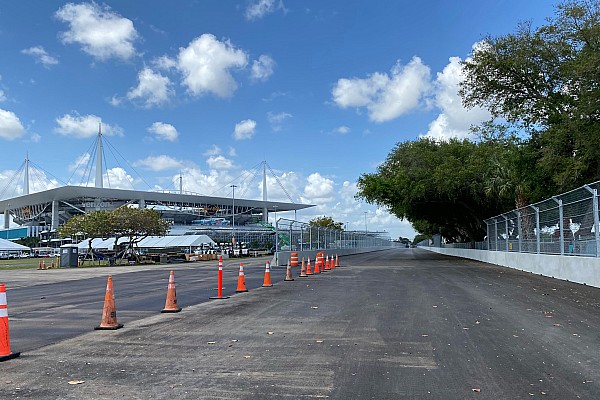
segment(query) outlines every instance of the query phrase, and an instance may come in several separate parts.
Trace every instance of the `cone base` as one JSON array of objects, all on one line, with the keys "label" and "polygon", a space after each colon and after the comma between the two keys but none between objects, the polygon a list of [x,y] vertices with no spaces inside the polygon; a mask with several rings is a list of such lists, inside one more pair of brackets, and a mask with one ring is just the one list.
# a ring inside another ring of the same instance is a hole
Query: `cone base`
[{"label": "cone base", "polygon": [[284,279],[284,281],[294,281],[294,279],[292,278],[290,279]]},{"label": "cone base", "polygon": [[306,277],[310,276],[307,274],[305,275],[301,275],[297,276],[300,278]]},{"label": "cone base", "polygon": [[217,299],[215,300],[222,299],[228,299],[231,297],[227,296],[223,296],[219,297],[218,296],[216,297],[209,297],[209,299],[213,300]]},{"label": "cone base", "polygon": [[124,325],[122,324],[118,324],[115,326],[98,326],[93,329],[96,330],[116,330],[122,328],[123,328]]},{"label": "cone base", "polygon": [[7,355],[1,356],[0,357],[0,362],[5,361],[16,358],[20,356],[20,352],[15,352],[17,353],[11,353]]},{"label": "cone base", "polygon": [[182,311],[182,308],[176,308],[174,309],[165,309],[161,310],[161,313],[176,313]]},{"label": "cone base", "polygon": [[246,289],[244,290],[236,290],[236,293],[240,293],[247,292],[249,291]]},{"label": "cone base", "polygon": [[267,284],[269,285],[263,284],[262,287],[271,287],[274,285],[272,284]]}]

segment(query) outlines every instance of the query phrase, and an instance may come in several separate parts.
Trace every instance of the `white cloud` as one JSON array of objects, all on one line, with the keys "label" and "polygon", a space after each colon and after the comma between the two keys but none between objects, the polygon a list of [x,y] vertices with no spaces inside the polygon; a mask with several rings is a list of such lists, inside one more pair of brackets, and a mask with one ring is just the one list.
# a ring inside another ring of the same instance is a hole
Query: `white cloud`
[{"label": "white cloud", "polygon": [[283,124],[285,120],[292,117],[292,114],[284,112],[279,113],[275,114],[275,113],[268,112],[267,115],[268,120],[271,125],[272,129],[276,132],[281,130],[283,128]]},{"label": "white cloud", "polygon": [[152,63],[155,67],[164,70],[169,70],[177,68],[177,61],[167,56],[163,55],[153,60]]},{"label": "white cloud", "polygon": [[221,155],[217,155],[219,156],[213,156],[209,157],[206,161],[209,166],[211,169],[222,170],[228,170],[232,168],[234,163],[230,160]]},{"label": "white cloud", "polygon": [[212,145],[209,149],[204,152],[203,155],[208,156],[216,156],[221,154],[222,152],[221,148],[220,147],[216,145]]},{"label": "white cloud", "polygon": [[42,46],[36,46],[20,51],[24,54],[29,55],[34,57],[37,63],[41,63],[44,67],[49,68],[50,66],[58,64],[58,59],[54,57],[49,55]]},{"label": "white cloud", "polygon": [[178,139],[178,133],[176,129],[173,125],[167,123],[159,122],[154,122],[147,130],[152,133],[154,133],[156,139],[160,140],[164,140],[174,142]]},{"label": "white cloud", "polygon": [[122,129],[117,126],[113,126],[106,123],[103,123],[100,117],[93,115],[80,116],[79,114],[72,115],[66,114],[56,119],[57,126],[54,130],[61,135],[77,138],[88,138],[97,135],[101,123],[103,135],[111,136],[118,135],[122,135]]},{"label": "white cloud", "polygon": [[257,123],[251,119],[246,119],[236,124],[233,135],[236,140],[243,140],[252,138],[255,132]]},{"label": "white cloud", "polygon": [[254,80],[266,81],[274,72],[274,68],[276,64],[274,60],[270,56],[266,55],[261,55],[258,60],[254,60],[252,65],[251,72],[251,78]]},{"label": "white cloud", "polygon": [[7,100],[5,99],[7,99],[3,90],[0,90],[0,102],[3,102]]},{"label": "white cloud", "polygon": [[123,168],[118,167],[109,169],[103,176],[103,181],[104,187],[109,187],[115,189],[134,189],[136,182]]},{"label": "white cloud", "polygon": [[113,57],[127,60],[134,56],[136,52],[133,44],[138,36],[132,21],[119,15],[111,10],[107,5],[100,6],[93,2],[77,4],[69,3],[60,8],[55,14],[58,19],[69,24],[69,30],[61,34],[63,43],[67,44],[76,43],[80,44],[85,52],[99,60],[106,60]]},{"label": "white cloud", "polygon": [[213,34],[204,34],[194,40],[185,48],[180,48],[177,61],[177,67],[184,76],[183,83],[190,94],[198,96],[208,93],[212,93],[222,98],[231,97],[237,88],[237,84],[230,72],[232,68],[245,68],[249,59],[244,51],[236,48],[228,41],[219,41]]},{"label": "white cloud", "polygon": [[371,121],[382,122],[392,120],[417,108],[420,104],[423,97],[429,89],[430,75],[430,68],[424,65],[419,57],[415,57],[406,65],[396,64],[389,74],[376,72],[365,79],[358,78],[346,79],[339,79],[332,91],[333,99],[336,104],[342,108],[352,107],[357,108],[367,108]]},{"label": "white cloud", "polygon": [[161,105],[168,102],[170,98],[174,93],[171,82],[169,78],[153,71],[149,68],[144,68],[138,75],[138,86],[134,88],[131,88],[127,94],[127,98],[132,101],[141,100],[144,107],[148,108]]},{"label": "white cloud", "polygon": [[434,94],[433,103],[441,112],[436,119],[429,124],[429,129],[425,136],[440,140],[446,140],[452,137],[461,138],[466,138],[471,136],[469,131],[470,125],[476,125],[491,118],[491,114],[487,110],[477,107],[470,109],[463,107],[461,99],[458,94],[460,83],[464,78],[459,57],[450,57],[448,65],[444,68],[442,72],[437,73],[437,77],[434,83]]},{"label": "white cloud", "polygon": [[319,172],[308,175],[302,196],[302,198],[313,204],[321,204],[333,201],[335,195],[334,186],[334,181],[328,178],[323,177]]},{"label": "white cloud", "polygon": [[253,3],[249,4],[246,10],[246,18],[249,20],[253,20],[261,18],[266,14],[271,13],[275,11],[275,0],[255,0]]},{"label": "white cloud", "polygon": [[159,155],[157,156],[150,156],[144,159],[136,161],[134,165],[140,167],[153,171],[162,171],[166,170],[179,169],[183,167],[183,162],[166,155]]},{"label": "white cloud", "polygon": [[346,134],[350,132],[350,128],[346,126],[340,126],[335,129],[336,134],[337,133],[342,134]]},{"label": "white cloud", "polygon": [[23,137],[25,130],[19,119],[15,113],[6,110],[0,109],[0,139],[13,140]]}]

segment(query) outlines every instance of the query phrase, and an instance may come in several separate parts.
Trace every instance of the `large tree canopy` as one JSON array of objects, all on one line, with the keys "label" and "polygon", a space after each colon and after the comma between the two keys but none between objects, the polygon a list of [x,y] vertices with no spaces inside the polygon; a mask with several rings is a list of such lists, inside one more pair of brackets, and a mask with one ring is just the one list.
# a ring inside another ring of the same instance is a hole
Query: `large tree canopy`
[{"label": "large tree canopy", "polygon": [[516,207],[520,207],[600,179],[600,0],[574,0],[563,2],[556,7],[555,15],[543,26],[535,28],[529,23],[521,23],[514,33],[496,37],[487,36],[475,46],[472,56],[462,63],[464,80],[461,84],[460,94],[466,107],[478,106],[490,110],[494,119],[472,129],[478,134],[478,141],[458,140],[440,142],[424,139],[397,144],[375,173],[362,175],[358,181],[359,190],[357,197],[387,208],[398,217],[408,219],[420,233],[429,235],[439,233],[454,241],[479,240],[485,235],[483,220]]}]

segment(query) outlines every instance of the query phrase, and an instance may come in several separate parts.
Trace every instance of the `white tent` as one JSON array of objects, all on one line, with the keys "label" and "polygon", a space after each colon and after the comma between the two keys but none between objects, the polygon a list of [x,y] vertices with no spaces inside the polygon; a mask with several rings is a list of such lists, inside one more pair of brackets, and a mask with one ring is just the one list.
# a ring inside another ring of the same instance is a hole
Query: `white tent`
[{"label": "white tent", "polygon": [[[192,248],[199,247],[203,245],[213,246],[217,244],[206,235],[184,235],[180,236],[150,236],[143,239],[138,243],[136,247],[141,248],[166,248],[181,247]],[[115,237],[104,240],[98,238],[92,239],[92,248],[95,250],[114,250]],[[89,249],[89,242],[87,239],[77,244],[78,248],[82,251]],[[126,236],[118,239],[119,244],[130,241]]]},{"label": "white tent", "polygon": [[32,250],[29,247],[18,244],[4,239],[0,239],[0,251],[28,251]]}]

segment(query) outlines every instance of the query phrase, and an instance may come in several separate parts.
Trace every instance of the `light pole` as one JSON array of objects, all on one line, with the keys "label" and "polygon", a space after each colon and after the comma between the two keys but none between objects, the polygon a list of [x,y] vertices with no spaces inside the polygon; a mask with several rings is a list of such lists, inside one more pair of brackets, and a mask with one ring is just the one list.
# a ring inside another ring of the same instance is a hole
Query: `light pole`
[{"label": "light pole", "polygon": [[369,212],[365,211],[364,213],[365,223],[365,234],[366,234],[368,230],[367,227],[367,213]]},{"label": "light pole", "polygon": [[275,228],[275,235],[276,233],[275,242],[275,265],[278,266],[278,236],[277,217],[277,205],[275,205],[273,206],[274,210]]},{"label": "light pole", "polygon": [[235,189],[237,186],[233,184],[229,186],[232,187],[232,249],[236,248],[235,247]]}]

